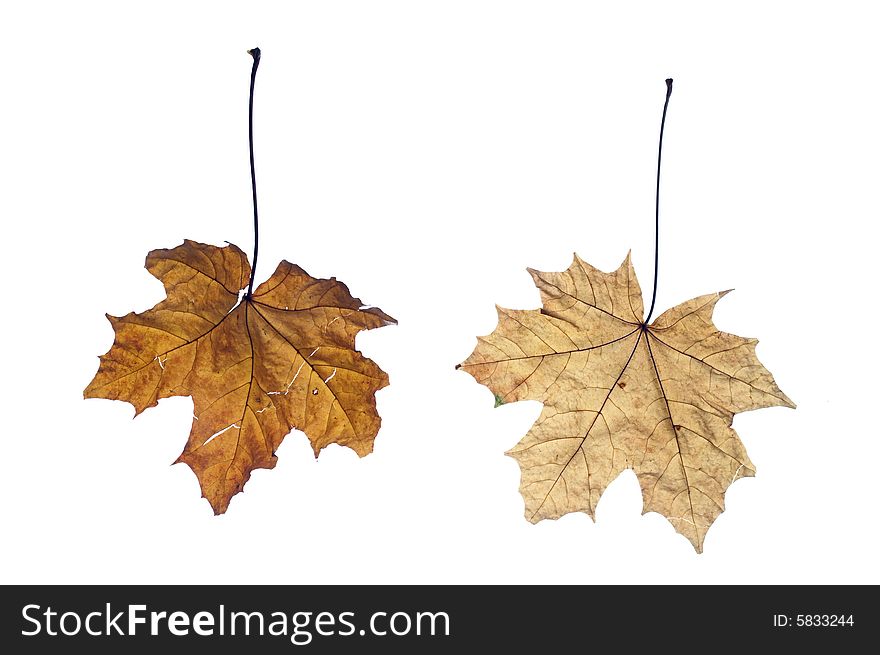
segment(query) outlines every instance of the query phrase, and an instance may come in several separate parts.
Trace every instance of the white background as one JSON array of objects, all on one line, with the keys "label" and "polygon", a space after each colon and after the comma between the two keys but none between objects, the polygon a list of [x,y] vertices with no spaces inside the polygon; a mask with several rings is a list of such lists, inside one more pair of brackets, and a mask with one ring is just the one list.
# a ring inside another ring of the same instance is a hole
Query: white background
[{"label": "white background", "polygon": [[[224,583],[637,582],[877,582],[877,234],[880,170],[877,19],[867,3],[737,3],[722,11],[704,3],[468,2],[176,3],[6,3],[0,17],[0,211],[3,239],[2,470],[0,572],[2,582]],[[614,482],[599,505],[595,524],[583,514],[531,526],[523,517],[516,462],[502,454],[526,433],[541,407],[533,401],[493,408],[493,394],[455,367],[496,324],[495,306],[537,308],[539,296],[524,268],[564,270],[573,250],[601,269],[615,268],[630,248],[644,288],[651,284],[656,143],[666,77],[675,77],[664,151],[659,311],[696,295],[734,287],[715,315],[721,329],[761,339],[758,354],[799,409],[772,408],[736,416],[735,424],[759,473],[734,485],[699,557],[659,514],[640,516],[641,496],[631,471]],[[383,422],[373,454],[364,459],[333,445],[315,461],[302,433],[287,436],[273,471],[257,471],[223,517],[214,517],[188,467],[171,465],[186,441],[192,414],[190,398],[169,398],[133,421],[131,405],[81,397],[113,335],[104,315],[144,310],[163,298],[162,286],[141,267],[147,251],[194,240],[252,248],[247,132],[248,47],[264,50],[257,85],[255,134],[262,235],[258,282],[286,257],[316,276],[338,276],[357,296],[397,317],[399,325],[361,334],[357,345],[391,375],[391,386],[377,394]]]}]

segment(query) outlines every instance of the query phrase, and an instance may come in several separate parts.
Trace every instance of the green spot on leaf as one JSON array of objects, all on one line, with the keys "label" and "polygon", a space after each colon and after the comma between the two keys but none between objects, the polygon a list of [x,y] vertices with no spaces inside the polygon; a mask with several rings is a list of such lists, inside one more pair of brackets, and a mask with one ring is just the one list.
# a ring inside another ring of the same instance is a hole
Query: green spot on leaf
[{"label": "green spot on leaf", "polygon": [[505,402],[502,396],[496,394],[495,397],[495,405],[494,405],[496,408],[504,404]]}]

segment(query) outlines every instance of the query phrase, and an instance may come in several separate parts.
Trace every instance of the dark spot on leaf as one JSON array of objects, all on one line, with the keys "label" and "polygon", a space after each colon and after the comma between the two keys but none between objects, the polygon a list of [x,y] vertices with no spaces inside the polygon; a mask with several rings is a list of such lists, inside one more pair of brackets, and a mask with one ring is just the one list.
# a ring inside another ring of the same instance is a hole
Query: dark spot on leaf
[{"label": "dark spot on leaf", "polygon": [[626,383],[621,381],[616,384],[622,389],[623,389],[626,387]]},{"label": "dark spot on leaf", "polygon": [[318,395],[318,389],[316,388],[314,388],[312,392],[313,395]]}]

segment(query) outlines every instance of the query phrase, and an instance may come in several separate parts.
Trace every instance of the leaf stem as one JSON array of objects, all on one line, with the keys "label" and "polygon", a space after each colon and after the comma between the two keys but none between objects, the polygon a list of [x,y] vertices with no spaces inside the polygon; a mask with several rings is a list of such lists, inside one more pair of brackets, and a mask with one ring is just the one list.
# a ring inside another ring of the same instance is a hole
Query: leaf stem
[{"label": "leaf stem", "polygon": [[251,299],[258,256],[259,237],[257,196],[254,161],[253,132],[253,105],[255,81],[257,70],[260,62],[261,54],[260,48],[257,47],[247,51],[253,58],[253,63],[250,80],[248,133],[249,139],[250,168],[251,176],[254,219],[254,253],[248,289],[246,298]]},{"label": "leaf stem", "polygon": [[665,80],[667,88],[661,122],[658,151],[657,175],[655,199],[655,243],[654,274],[652,298],[650,308],[647,316],[644,322],[645,327],[649,323],[653,313],[655,305],[657,290],[657,283],[659,263],[659,214],[660,180],[663,138],[666,116],[673,85],[673,79],[670,78]]}]

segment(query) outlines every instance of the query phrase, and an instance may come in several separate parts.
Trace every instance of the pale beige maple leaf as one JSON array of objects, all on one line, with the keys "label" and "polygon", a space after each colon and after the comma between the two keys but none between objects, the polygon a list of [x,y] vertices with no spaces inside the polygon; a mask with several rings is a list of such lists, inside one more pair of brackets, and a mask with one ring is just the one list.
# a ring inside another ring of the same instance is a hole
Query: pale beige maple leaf
[{"label": "pale beige maple leaf", "polygon": [[529,399],[543,402],[543,411],[526,436],[508,453],[519,462],[526,517],[533,522],[581,511],[592,517],[606,486],[628,467],[634,471],[641,486],[644,512],[659,512],[701,552],[707,530],[723,510],[725,490],[738,478],[754,475],[755,469],[731,424],[736,412],[779,405],[795,407],[754,354],[757,341],[718,331],[711,319],[716,302],[728,292],[700,296],[670,309],[646,326],[641,292],[629,256],[613,274],[599,271],[576,256],[567,271],[552,274],[528,269],[541,293],[543,308],[536,310],[498,309],[498,326],[492,334],[478,338],[477,348],[459,367],[494,392],[497,404]]}]

